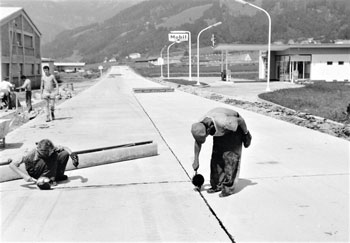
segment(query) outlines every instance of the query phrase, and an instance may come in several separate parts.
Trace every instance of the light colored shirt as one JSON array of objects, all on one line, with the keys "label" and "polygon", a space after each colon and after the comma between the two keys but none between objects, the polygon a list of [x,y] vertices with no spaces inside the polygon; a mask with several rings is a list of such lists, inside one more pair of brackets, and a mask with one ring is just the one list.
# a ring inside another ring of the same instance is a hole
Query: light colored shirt
[{"label": "light colored shirt", "polygon": [[23,88],[27,91],[31,91],[32,90],[31,87],[31,80],[30,79],[26,79],[21,87],[22,88]]},{"label": "light colored shirt", "polygon": [[228,130],[235,132],[237,130],[238,126],[238,120],[239,116],[238,112],[237,112],[233,110],[221,107],[218,107],[208,111],[206,115],[200,119],[200,122],[204,120],[206,117],[211,118],[214,124],[216,131],[214,135],[212,136],[223,136],[227,131]]},{"label": "light colored shirt", "polygon": [[12,87],[14,87],[14,85],[7,81],[4,80],[0,82],[0,90],[8,90],[10,92]]},{"label": "light colored shirt", "polygon": [[55,78],[52,74],[48,76],[44,75],[42,76],[42,80],[44,85],[43,90],[45,91],[52,92],[54,90],[55,86],[55,80],[54,82]]}]

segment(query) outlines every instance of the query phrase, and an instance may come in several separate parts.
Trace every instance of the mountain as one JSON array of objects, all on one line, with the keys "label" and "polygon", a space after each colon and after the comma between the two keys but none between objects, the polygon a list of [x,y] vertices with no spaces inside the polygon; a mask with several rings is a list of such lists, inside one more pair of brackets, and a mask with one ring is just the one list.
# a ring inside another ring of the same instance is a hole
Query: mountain
[{"label": "mountain", "polygon": [[[61,32],[52,42],[44,45],[42,49],[45,56],[61,59],[76,59],[89,63],[100,62],[106,57],[114,57],[121,59],[131,53],[137,52],[145,56],[151,55],[158,56],[162,47],[169,44],[168,33],[172,30],[186,30],[192,33],[192,43],[195,47],[198,32],[209,25],[222,20],[221,25],[206,31],[201,35],[200,42],[201,46],[209,46],[211,35],[215,34],[217,43],[267,43],[267,35],[268,25],[267,16],[261,11],[248,5],[243,5],[232,0],[150,0],[144,1],[125,9],[104,22],[96,23]],[[250,2],[263,8],[270,14],[272,22],[272,42],[276,41],[284,43],[291,42],[299,42],[306,39],[316,39],[322,42],[329,42],[336,39],[350,39],[350,1],[346,0],[257,0]],[[184,43],[174,45],[173,52],[177,49],[185,50],[188,46]]]},{"label": "mountain", "polygon": [[92,23],[100,23],[109,18],[114,16],[123,10],[135,4],[142,2],[143,0],[1,0],[0,6],[5,7],[23,7],[33,21],[41,32],[42,34],[42,44],[52,41],[56,36],[59,33],[65,30],[72,29],[82,26],[88,25]]}]

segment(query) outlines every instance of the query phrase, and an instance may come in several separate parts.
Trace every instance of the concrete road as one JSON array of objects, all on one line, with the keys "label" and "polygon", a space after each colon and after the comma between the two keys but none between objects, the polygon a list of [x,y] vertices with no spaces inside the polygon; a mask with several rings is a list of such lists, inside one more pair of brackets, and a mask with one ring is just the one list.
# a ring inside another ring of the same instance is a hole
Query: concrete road
[{"label": "concrete road", "polygon": [[39,191],[32,185],[19,180],[1,183],[1,205],[2,241],[153,241],[189,241],[193,242],[252,241],[342,241],[349,242],[349,142],[344,140],[234,107],[244,117],[253,136],[252,146],[243,151],[240,179],[236,194],[222,199],[216,194],[207,194],[211,143],[209,138],[202,149],[200,171],[207,179],[201,194],[194,191],[190,181],[192,174],[193,139],[190,133],[190,125],[211,108],[218,106],[229,106],[179,91],[158,93],[132,93],[132,88],[159,86],[137,75],[126,67],[114,67],[109,74],[93,87],[61,105],[57,112],[58,120],[51,123],[48,128],[39,128],[45,121],[41,116],[8,135],[8,142],[16,144],[12,149],[1,151],[1,157],[17,156],[40,138],[48,137],[58,144],[64,144],[75,150],[123,143],[132,140],[155,140],[158,144],[159,155],[152,157],[66,172],[70,180],[49,192]]}]

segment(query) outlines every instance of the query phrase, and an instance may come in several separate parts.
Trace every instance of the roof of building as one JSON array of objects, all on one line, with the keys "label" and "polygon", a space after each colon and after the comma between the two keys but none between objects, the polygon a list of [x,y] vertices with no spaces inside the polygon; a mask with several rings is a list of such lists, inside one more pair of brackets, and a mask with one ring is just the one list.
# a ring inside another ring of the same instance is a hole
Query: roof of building
[{"label": "roof of building", "polygon": [[26,12],[22,7],[0,7],[0,21],[1,25],[2,25],[6,23],[10,20],[15,18],[22,13],[25,17],[31,24],[37,33],[41,36],[41,33],[29,16]]},{"label": "roof of building", "polygon": [[[328,43],[324,44],[271,44],[271,51],[282,51],[284,50],[297,48],[300,49],[304,49],[308,48],[308,49],[329,48],[350,48],[350,44],[339,44]],[[220,44],[214,48],[214,50],[219,51],[256,51],[260,50],[265,52],[268,48],[267,44]]]},{"label": "roof of building", "polygon": [[78,66],[76,67],[81,66],[85,66],[85,63],[79,62],[65,62],[67,63],[63,62],[54,62],[54,65],[57,66],[70,66],[68,67],[73,66]]},{"label": "roof of building", "polygon": [[55,59],[42,57],[41,60],[43,62],[54,62]]}]

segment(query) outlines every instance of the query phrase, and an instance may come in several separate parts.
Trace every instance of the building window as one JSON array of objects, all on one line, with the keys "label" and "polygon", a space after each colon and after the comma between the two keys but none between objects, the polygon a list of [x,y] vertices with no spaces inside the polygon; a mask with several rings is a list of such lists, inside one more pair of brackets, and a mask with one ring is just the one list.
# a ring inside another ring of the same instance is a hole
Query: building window
[{"label": "building window", "polygon": [[327,65],[333,65],[333,62],[331,61],[327,61]]},{"label": "building window", "polygon": [[2,78],[9,77],[9,64],[7,63],[2,63],[1,66],[2,67],[1,70],[2,74]]},{"label": "building window", "polygon": [[31,74],[34,75],[35,73],[35,65],[33,64],[31,64]]},{"label": "building window", "polygon": [[40,75],[41,73],[41,64],[38,64],[37,67],[37,74]]},{"label": "building window", "polygon": [[18,42],[16,43],[14,44],[17,44],[18,46],[22,46],[22,37],[21,33],[16,33],[16,39],[14,41]]},{"label": "building window", "polygon": [[344,65],[344,61],[340,61],[339,60],[338,65]]},{"label": "building window", "polygon": [[24,46],[28,48],[29,46],[29,48],[33,48],[33,38],[32,36],[24,35]]}]

